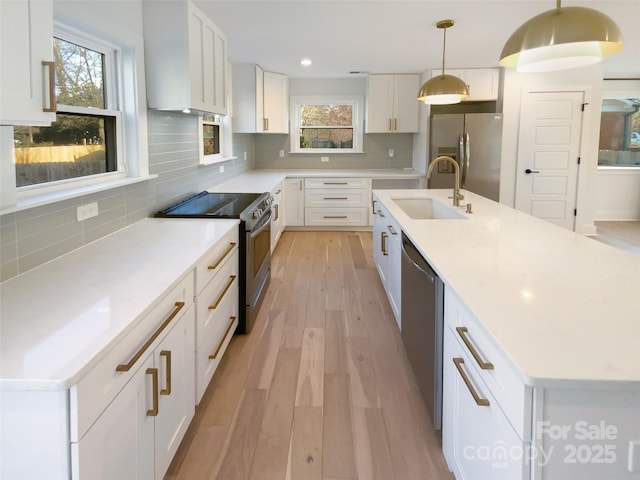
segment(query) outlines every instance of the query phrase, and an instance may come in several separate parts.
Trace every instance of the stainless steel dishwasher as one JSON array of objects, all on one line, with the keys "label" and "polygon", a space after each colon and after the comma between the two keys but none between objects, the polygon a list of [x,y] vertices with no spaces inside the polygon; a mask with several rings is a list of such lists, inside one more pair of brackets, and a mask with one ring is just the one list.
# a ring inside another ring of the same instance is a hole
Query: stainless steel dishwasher
[{"label": "stainless steel dishwasher", "polygon": [[435,429],[440,431],[442,420],[442,378],[444,287],[441,279],[403,232],[402,238],[401,285],[401,335],[420,390]]}]

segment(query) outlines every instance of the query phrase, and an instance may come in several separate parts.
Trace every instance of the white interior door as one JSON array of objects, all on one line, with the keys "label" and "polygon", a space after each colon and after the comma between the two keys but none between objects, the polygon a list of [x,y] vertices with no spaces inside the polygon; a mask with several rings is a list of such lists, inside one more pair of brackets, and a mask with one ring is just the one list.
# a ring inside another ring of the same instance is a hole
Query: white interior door
[{"label": "white interior door", "polygon": [[516,186],[516,208],[525,212],[569,229],[574,230],[578,171],[582,130],[584,92],[527,92],[522,98],[520,131],[518,141],[518,152]]}]

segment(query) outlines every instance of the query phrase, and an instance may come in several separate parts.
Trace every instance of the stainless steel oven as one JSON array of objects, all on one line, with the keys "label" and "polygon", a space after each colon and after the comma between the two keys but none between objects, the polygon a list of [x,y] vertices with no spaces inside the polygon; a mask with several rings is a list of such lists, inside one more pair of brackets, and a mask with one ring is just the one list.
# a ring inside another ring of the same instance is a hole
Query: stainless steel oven
[{"label": "stainless steel oven", "polygon": [[171,218],[236,218],[240,220],[239,231],[240,252],[239,267],[239,321],[236,333],[249,333],[253,326],[270,280],[271,267],[270,243],[271,215],[271,204],[273,200],[269,193],[221,193],[201,192],[154,214],[156,217]]}]

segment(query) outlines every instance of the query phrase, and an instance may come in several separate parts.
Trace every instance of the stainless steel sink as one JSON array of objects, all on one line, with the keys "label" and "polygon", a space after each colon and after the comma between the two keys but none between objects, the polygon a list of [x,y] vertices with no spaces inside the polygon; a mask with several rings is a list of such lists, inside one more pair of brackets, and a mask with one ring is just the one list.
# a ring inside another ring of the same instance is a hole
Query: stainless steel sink
[{"label": "stainless steel sink", "polygon": [[468,219],[465,215],[451,207],[447,206],[439,201],[431,198],[391,198],[404,213],[413,219]]}]

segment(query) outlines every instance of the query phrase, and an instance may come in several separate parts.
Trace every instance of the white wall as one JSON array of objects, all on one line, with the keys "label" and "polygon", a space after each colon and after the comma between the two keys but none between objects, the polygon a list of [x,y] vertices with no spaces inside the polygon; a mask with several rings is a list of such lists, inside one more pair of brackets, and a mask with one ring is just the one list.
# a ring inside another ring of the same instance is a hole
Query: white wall
[{"label": "white wall", "polygon": [[591,235],[595,234],[594,224],[596,204],[595,199],[600,119],[602,96],[602,69],[600,63],[592,66],[550,73],[522,74],[512,70],[505,71],[503,113],[504,111],[500,195],[500,202],[510,206],[515,206],[516,176],[519,127],[523,92],[534,91],[584,91],[587,104],[583,124],[583,139],[581,145],[581,163],[578,178],[576,232]]},{"label": "white wall", "polygon": [[595,199],[596,206],[595,213],[595,220],[620,220],[625,221],[640,220],[640,169],[628,169],[614,167],[610,168],[600,168],[597,172]]},{"label": "white wall", "polygon": [[[413,143],[413,149],[412,168],[418,172],[426,174],[428,162],[427,154],[429,142],[429,137],[428,133],[429,127],[430,107],[422,102],[420,102],[419,111],[419,133],[414,134]],[[425,71],[420,78],[420,83],[421,85],[431,78],[431,71]]]}]

